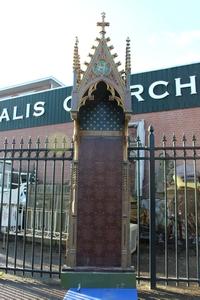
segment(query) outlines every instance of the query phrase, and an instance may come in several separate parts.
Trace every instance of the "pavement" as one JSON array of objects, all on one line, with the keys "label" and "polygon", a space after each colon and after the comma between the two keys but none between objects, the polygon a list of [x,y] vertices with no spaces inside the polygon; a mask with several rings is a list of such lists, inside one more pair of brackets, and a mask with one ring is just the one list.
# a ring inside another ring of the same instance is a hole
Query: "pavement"
[{"label": "pavement", "polygon": [[39,279],[29,278],[21,276],[17,276],[8,274],[4,274],[4,275],[0,277],[0,300],[13,300],[11,299],[19,300],[34,300],[38,299],[43,300],[54,300],[63,299],[66,293],[66,289],[62,288],[60,285],[60,280],[56,279]]},{"label": "pavement", "polygon": [[[66,289],[62,288],[60,284],[60,280],[56,278],[45,278],[47,279],[38,278],[26,277],[7,274],[0,272],[0,300],[37,300],[35,299],[44,300],[56,300],[63,299],[66,293]],[[177,287],[175,286],[170,286],[158,285],[156,290],[149,290],[148,284],[139,284],[138,287],[138,300],[165,300],[169,299],[178,300],[195,300],[200,299],[200,288],[195,285],[190,287],[182,286]]]}]

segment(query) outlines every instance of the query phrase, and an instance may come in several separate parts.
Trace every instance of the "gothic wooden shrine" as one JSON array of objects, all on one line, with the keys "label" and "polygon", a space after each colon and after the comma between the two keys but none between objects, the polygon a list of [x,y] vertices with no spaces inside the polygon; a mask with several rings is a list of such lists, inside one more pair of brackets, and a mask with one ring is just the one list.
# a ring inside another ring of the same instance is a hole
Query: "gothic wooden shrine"
[{"label": "gothic wooden shrine", "polygon": [[86,63],[87,69],[83,72],[80,67],[80,60],[77,39],[74,48],[74,81],[72,95],[72,117],[74,121],[74,133],[73,137],[74,147],[74,156],[72,168],[71,197],[71,206],[69,230],[69,237],[67,245],[67,266],[76,269],[117,269],[124,270],[130,267],[129,232],[129,224],[130,220],[129,209],[128,166],[127,153],[128,131],[128,122],[130,118],[131,108],[130,79],[130,42],[127,38],[125,71],[118,71],[119,64],[114,61],[117,54],[110,53],[114,46],[109,46],[110,38],[106,37],[105,27],[110,25],[105,20],[105,16],[103,12],[101,21],[96,24],[101,27],[100,36],[96,40],[98,45],[92,47],[94,53],[89,55],[91,61]]}]

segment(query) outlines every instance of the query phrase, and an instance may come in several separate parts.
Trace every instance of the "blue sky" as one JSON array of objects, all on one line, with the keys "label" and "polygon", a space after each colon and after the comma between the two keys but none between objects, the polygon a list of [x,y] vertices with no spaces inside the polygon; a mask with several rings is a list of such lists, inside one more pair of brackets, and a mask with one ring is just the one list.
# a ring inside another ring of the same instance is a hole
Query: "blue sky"
[{"label": "blue sky", "polygon": [[125,41],[128,35],[131,39],[132,61],[132,73],[140,72],[196,62],[200,62],[200,0],[194,0],[120,0],[116,1],[110,0],[76,0],[72,1],[64,0],[0,0],[0,34],[1,38],[0,57],[0,88],[46,77],[53,76],[67,85],[72,85],[72,65],[75,36],[79,36],[79,45],[82,64],[86,60],[91,47],[98,33],[96,22],[101,20],[101,12],[106,11],[106,19],[110,22],[110,26],[107,30],[107,36],[109,36],[123,66],[124,65]]}]

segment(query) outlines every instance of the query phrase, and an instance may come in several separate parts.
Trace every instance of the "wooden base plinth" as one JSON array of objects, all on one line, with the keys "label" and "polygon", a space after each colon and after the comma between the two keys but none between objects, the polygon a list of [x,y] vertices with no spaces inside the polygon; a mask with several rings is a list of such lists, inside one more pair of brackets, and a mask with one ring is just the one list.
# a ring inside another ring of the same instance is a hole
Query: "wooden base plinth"
[{"label": "wooden base plinth", "polygon": [[120,268],[87,268],[67,268],[62,270],[61,277],[61,282],[62,286],[69,289],[70,288],[127,288],[125,289],[132,288],[136,288],[136,275],[132,267],[124,269]]}]

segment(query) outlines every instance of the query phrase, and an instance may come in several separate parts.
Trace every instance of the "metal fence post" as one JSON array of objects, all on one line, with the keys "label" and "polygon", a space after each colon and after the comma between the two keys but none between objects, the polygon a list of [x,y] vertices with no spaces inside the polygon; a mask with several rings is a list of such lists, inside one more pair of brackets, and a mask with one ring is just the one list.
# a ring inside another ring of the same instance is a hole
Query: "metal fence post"
[{"label": "metal fence post", "polygon": [[156,240],[155,219],[155,169],[155,147],[154,130],[152,126],[149,126],[148,130],[149,134],[148,136],[149,156],[149,193],[150,201],[149,203],[150,217],[149,231],[150,237],[149,251],[150,250],[149,256],[150,262],[149,261],[150,275],[150,289],[152,289],[156,288]]}]

